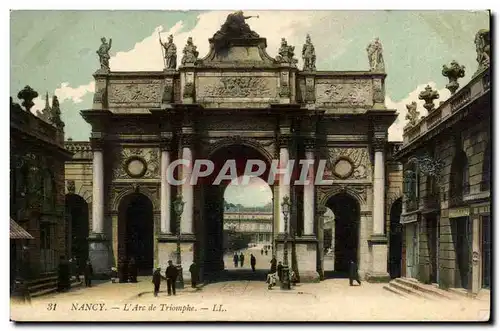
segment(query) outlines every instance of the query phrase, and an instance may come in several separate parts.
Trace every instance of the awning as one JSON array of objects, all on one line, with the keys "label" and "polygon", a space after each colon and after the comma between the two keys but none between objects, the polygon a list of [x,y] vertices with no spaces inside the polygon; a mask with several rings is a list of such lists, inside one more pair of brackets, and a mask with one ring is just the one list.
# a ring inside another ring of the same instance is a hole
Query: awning
[{"label": "awning", "polygon": [[12,219],[10,219],[10,239],[35,239],[30,234]]}]

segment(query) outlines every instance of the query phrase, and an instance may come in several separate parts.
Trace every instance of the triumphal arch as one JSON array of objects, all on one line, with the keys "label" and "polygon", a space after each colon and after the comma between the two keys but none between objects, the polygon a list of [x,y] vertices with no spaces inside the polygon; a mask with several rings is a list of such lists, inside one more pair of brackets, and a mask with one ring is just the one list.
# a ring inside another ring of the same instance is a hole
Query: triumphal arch
[{"label": "triumphal arch", "polygon": [[[68,142],[67,147],[75,153],[75,159],[66,165],[69,195],[81,196],[81,204],[88,207],[89,237],[89,255],[97,272],[106,272],[133,251],[139,267],[148,269],[159,265],[164,271],[168,260],[176,260],[177,222],[173,201],[180,193],[185,204],[180,219],[182,263],[187,279],[189,266],[195,259],[204,273],[223,269],[222,248],[223,192],[229,180],[213,186],[209,178],[195,184],[171,185],[166,170],[176,160],[212,160],[217,174],[227,159],[235,159],[238,175],[243,174],[245,160],[260,160],[269,166],[275,159],[284,165],[289,160],[327,160],[323,177],[329,184],[290,185],[282,180],[271,185],[274,206],[273,221],[274,254],[282,261],[285,233],[293,234],[294,249],[301,281],[316,280],[323,276],[323,215],[328,206],[335,214],[335,270],[346,271],[349,259],[357,259],[361,275],[374,279],[387,277],[386,195],[388,191],[386,177],[387,130],[395,118],[395,111],[385,108],[384,69],[380,43],[377,39],[368,48],[370,69],[365,71],[318,71],[315,66],[316,57],[311,39],[308,35],[302,51],[305,67],[298,69],[294,48],[283,39],[275,59],[267,53],[266,39],[253,32],[240,11],[228,16],[227,20],[209,41],[210,49],[206,56],[200,57],[194,42],[190,37],[178,62],[172,37],[164,44],[165,70],[156,72],[111,72],[108,64],[110,43],[104,40],[99,52],[102,67],[94,74],[96,86],[92,109],[80,111],[92,128],[90,142]],[[286,195],[292,203],[286,229],[281,203]],[[308,176],[317,176],[312,170]]]}]

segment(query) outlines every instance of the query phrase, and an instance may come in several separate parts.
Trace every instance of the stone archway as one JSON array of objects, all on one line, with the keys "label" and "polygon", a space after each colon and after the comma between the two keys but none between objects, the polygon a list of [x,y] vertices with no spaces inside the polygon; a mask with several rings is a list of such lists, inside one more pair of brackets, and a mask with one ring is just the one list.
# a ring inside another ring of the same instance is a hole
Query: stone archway
[{"label": "stone archway", "polygon": [[360,223],[360,205],[358,200],[348,193],[342,192],[333,195],[328,198],[325,205],[334,212],[335,219],[333,244],[334,266],[333,271],[336,276],[346,276],[348,271],[348,264],[350,260],[356,261],[359,265]]},{"label": "stone archway", "polygon": [[154,229],[153,204],[147,196],[141,193],[132,193],[123,197],[120,201],[118,208],[118,261],[130,261],[131,257],[135,259],[139,274],[150,275],[152,270],[154,261]]},{"label": "stone archway", "polygon": [[389,243],[389,251],[388,268],[389,274],[391,278],[396,278],[401,277],[402,263],[402,244],[403,240],[402,233],[402,227],[400,223],[400,218],[402,211],[402,198],[397,198],[392,204],[390,211],[390,220]]},{"label": "stone archway", "polygon": [[[225,179],[214,186],[214,182],[222,169],[227,169],[224,166],[227,160],[234,160],[235,169],[234,178],[241,177],[244,173],[245,167],[248,160],[262,160],[266,165],[266,169],[264,173],[257,177],[267,181],[270,165],[270,155],[262,154],[262,149],[248,144],[243,139],[237,143],[230,144],[228,139],[226,142],[220,144],[209,153],[209,158],[214,164],[214,170],[212,175],[206,178],[201,181],[203,207],[202,214],[202,221],[200,225],[201,242],[200,259],[202,268],[206,278],[216,277],[224,268],[224,245],[223,229],[224,207],[224,192],[231,180]],[[231,174],[223,170],[227,175]]]},{"label": "stone archway", "polygon": [[86,200],[82,196],[71,193],[65,196],[65,203],[67,224],[69,228],[68,231],[68,252],[71,258],[76,257],[79,270],[83,268],[85,261],[89,258],[89,253],[88,249],[89,247],[87,239],[89,235],[89,206]]}]

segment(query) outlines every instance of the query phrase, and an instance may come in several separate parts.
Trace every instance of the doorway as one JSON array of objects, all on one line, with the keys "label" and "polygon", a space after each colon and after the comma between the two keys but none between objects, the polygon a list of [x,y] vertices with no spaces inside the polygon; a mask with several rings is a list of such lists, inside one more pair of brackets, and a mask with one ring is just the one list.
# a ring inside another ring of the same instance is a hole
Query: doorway
[{"label": "doorway", "polygon": [[429,275],[429,279],[430,283],[437,283],[438,277],[438,223],[436,214],[428,214],[426,218],[427,230],[428,238],[427,242],[429,255],[430,264]]},{"label": "doorway", "polygon": [[481,237],[482,269],[482,288],[490,289],[491,283],[491,229],[490,216],[483,216],[481,224]]},{"label": "doorway", "polygon": [[467,289],[471,289],[472,267],[471,261],[472,231],[471,227],[472,223],[468,216],[451,219],[454,242],[456,267],[455,286]]},{"label": "doorway", "polygon": [[357,200],[345,193],[341,193],[334,196],[329,199],[326,205],[333,211],[335,219],[333,229],[334,235],[334,274],[347,276],[349,267],[349,261],[353,260],[359,265],[358,255],[359,235],[359,230],[360,210]]},{"label": "doorway", "polygon": [[390,212],[390,225],[389,248],[389,259],[388,263],[389,265],[388,269],[391,278],[396,278],[401,277],[402,257],[402,226],[400,223],[400,218],[402,211],[402,200],[403,199],[399,198],[392,204]]},{"label": "doorway", "polygon": [[69,231],[69,244],[68,244],[71,258],[76,258],[77,262],[78,270],[82,270],[89,255],[88,250],[89,247],[87,239],[89,235],[89,207],[84,198],[76,194],[66,194],[66,213]]},{"label": "doorway", "polygon": [[120,204],[119,211],[119,247],[118,258],[128,261],[132,258],[135,259],[138,272],[139,275],[150,275],[152,270],[154,261],[153,206],[149,198],[142,194],[138,193],[134,193],[125,197]]}]

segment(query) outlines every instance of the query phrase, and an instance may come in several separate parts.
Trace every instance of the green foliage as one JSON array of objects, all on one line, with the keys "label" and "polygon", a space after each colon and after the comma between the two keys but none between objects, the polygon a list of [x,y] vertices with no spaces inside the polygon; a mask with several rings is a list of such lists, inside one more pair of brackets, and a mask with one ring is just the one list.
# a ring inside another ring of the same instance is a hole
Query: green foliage
[{"label": "green foliage", "polygon": [[247,248],[249,243],[250,243],[251,239],[250,235],[248,235],[232,230],[223,230],[223,247],[225,252],[231,252],[236,251]]}]

